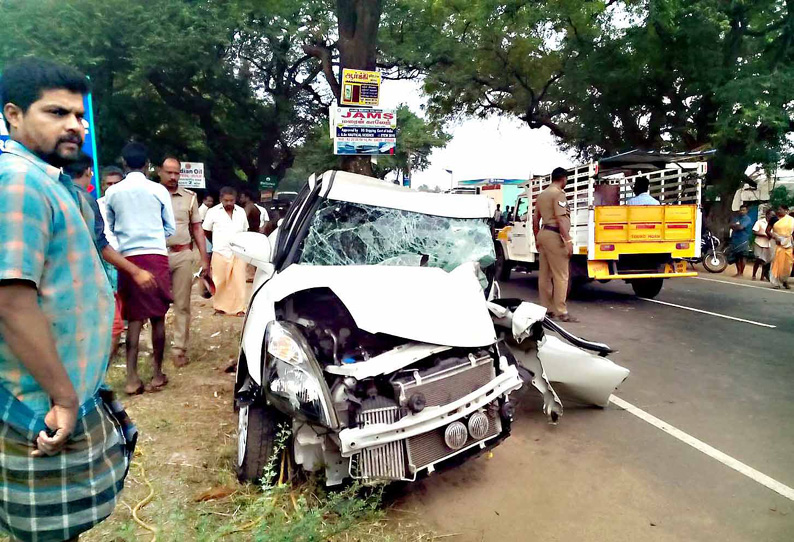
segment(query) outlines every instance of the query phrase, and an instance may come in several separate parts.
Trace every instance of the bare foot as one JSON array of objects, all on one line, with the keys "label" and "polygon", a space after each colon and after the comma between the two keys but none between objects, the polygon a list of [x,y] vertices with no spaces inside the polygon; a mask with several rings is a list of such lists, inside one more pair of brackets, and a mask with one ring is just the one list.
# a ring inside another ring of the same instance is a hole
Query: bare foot
[{"label": "bare foot", "polygon": [[139,379],[136,381],[128,382],[125,386],[125,392],[129,395],[138,395],[144,393],[144,384]]},{"label": "bare foot", "polygon": [[183,352],[179,352],[174,355],[173,362],[174,366],[178,368],[184,367],[184,366],[188,365],[189,361],[185,353]]},{"label": "bare foot", "polygon": [[563,314],[561,314],[556,317],[556,319],[562,322],[573,323],[578,323],[579,321],[578,319],[574,317],[567,313]]},{"label": "bare foot", "polygon": [[245,312],[243,311],[241,311],[236,314],[237,317],[241,317],[245,316]]},{"label": "bare foot", "polygon": [[154,377],[146,388],[146,392],[155,392],[160,391],[168,384],[168,380],[167,375],[163,374]]},{"label": "bare foot", "polygon": [[757,279],[754,275],[751,279],[752,281],[756,281]]},{"label": "bare foot", "polygon": [[735,273],[737,274],[733,275],[733,278],[740,278],[744,276],[740,273]]}]

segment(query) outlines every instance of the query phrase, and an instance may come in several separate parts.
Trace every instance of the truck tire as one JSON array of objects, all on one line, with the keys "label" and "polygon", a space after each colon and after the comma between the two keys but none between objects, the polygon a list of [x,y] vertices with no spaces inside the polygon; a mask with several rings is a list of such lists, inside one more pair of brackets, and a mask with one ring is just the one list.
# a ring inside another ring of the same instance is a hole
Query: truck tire
[{"label": "truck tire", "polygon": [[[264,469],[275,450],[277,432],[279,423],[287,419],[280,412],[262,403],[257,403],[240,407],[238,413],[238,442],[237,477],[242,482],[258,482],[264,479]],[[264,480],[270,484],[276,480]]]},{"label": "truck tire", "polygon": [[663,278],[651,278],[647,279],[643,279],[633,280],[631,283],[633,290],[638,297],[647,298],[651,299],[658,295],[663,286],[664,280]]},{"label": "truck tire", "polygon": [[504,252],[500,244],[496,244],[496,253],[495,274],[498,281],[502,282],[506,282],[510,280],[512,268],[513,266],[511,262],[505,258]]}]

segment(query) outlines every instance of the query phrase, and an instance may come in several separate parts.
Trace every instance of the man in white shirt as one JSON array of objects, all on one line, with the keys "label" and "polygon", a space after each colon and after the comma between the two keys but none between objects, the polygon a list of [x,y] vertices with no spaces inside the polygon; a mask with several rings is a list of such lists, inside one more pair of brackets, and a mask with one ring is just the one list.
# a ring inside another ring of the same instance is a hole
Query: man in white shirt
[{"label": "man in white shirt", "polygon": [[752,230],[754,234],[754,243],[753,248],[755,259],[753,269],[752,280],[756,280],[756,274],[761,267],[761,280],[769,280],[769,273],[774,251],[773,243],[766,232],[768,224],[768,220],[774,215],[773,209],[768,209],[765,214],[760,214],[758,219],[755,223]]},{"label": "man in white shirt", "polygon": [[259,233],[266,233],[265,228],[267,224],[270,220],[269,216],[265,208],[258,204],[254,204],[260,212],[260,220]]},{"label": "man in white shirt", "polygon": [[220,204],[207,211],[203,224],[206,236],[213,243],[213,251],[211,263],[212,278],[217,292],[213,297],[213,306],[216,312],[239,316],[243,315],[247,305],[246,284],[246,263],[234,256],[229,243],[238,233],[248,231],[249,225],[245,210],[236,204],[237,192],[233,187],[223,187],[220,192]]},{"label": "man in white shirt", "polygon": [[205,217],[208,210],[214,206],[214,198],[211,194],[206,194],[203,199],[202,203],[199,207],[198,211],[200,217],[203,221]]},{"label": "man in white shirt", "polygon": [[124,318],[129,322],[126,343],[127,365],[127,380],[125,391],[130,395],[144,392],[144,385],[138,373],[137,363],[140,333],[144,322],[150,320],[152,327],[153,363],[153,377],[148,389],[155,392],[168,384],[168,377],[161,371],[165,345],[165,316],[173,299],[166,238],[175,233],[175,222],[170,195],[165,187],[148,179],[144,174],[149,165],[146,147],[139,143],[129,143],[122,151],[123,162],[128,173],[124,180],[108,188],[105,199],[108,228],[115,234],[119,244],[118,252],[132,263],[154,275],[158,287],[151,290],[144,290],[124,274],[119,275],[119,290]]}]

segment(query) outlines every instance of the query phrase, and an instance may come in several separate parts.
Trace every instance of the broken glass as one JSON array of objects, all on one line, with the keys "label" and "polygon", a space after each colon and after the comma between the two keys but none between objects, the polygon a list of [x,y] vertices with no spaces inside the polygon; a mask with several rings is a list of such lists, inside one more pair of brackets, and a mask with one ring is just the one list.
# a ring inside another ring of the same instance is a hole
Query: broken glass
[{"label": "broken glass", "polygon": [[356,203],[327,200],[323,202],[313,218],[308,232],[303,244],[299,263],[310,265],[344,266],[351,265],[388,265],[437,267],[449,272],[466,262],[477,262],[483,269],[495,262],[495,251],[490,227],[486,219],[465,219],[429,215],[410,211],[365,205]]}]

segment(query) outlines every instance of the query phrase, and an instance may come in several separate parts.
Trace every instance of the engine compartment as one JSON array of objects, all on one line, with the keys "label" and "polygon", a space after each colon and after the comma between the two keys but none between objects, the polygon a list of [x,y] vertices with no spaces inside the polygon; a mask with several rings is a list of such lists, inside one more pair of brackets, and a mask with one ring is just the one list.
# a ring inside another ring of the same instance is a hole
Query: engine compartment
[{"label": "engine compartment", "polygon": [[[384,354],[407,357],[413,342],[386,334],[372,334],[358,328],[349,312],[335,294],[328,288],[316,288],[295,293],[276,305],[276,319],[290,322],[298,326],[323,370],[323,376],[330,392],[340,431],[366,431],[414,421],[421,430],[407,431],[404,437],[385,436],[383,445],[372,446],[379,436],[342,456],[349,457],[346,475],[364,479],[412,480],[423,469],[432,470],[437,462],[472,448],[485,449],[486,441],[495,443],[508,435],[513,411],[505,393],[482,393],[504,371],[506,362],[495,346],[476,348],[441,347],[408,359],[395,370],[389,370],[359,379],[343,373],[346,366],[362,365]],[[315,467],[329,458],[328,443],[323,443],[322,453],[303,450],[297,455],[306,459],[303,467]],[[339,452],[342,447],[338,435],[326,434]],[[313,446],[314,441],[307,436],[304,441]],[[432,412],[443,412],[436,421]],[[478,395],[476,402],[466,399]]]}]

